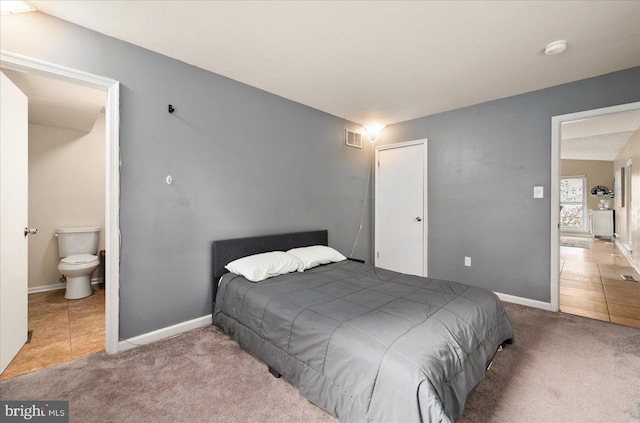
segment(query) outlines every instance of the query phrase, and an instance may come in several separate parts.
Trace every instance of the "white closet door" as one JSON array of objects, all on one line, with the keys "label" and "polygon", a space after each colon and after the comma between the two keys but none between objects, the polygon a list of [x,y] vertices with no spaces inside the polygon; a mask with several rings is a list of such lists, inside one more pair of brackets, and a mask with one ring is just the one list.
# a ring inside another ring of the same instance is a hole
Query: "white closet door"
[{"label": "white closet door", "polygon": [[427,195],[426,140],[376,148],[375,223],[375,265],[382,268],[420,276],[427,276],[427,216],[426,201]]}]

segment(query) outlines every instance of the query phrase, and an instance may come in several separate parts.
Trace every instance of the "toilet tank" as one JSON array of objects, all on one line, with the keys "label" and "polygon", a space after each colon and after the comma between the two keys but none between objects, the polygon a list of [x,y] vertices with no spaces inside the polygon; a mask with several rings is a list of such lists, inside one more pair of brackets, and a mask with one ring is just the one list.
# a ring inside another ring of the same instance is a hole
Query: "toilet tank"
[{"label": "toilet tank", "polygon": [[79,254],[97,254],[99,243],[99,236],[101,228],[97,227],[86,227],[82,228],[58,228],[56,231],[56,236],[58,239],[58,244],[59,256],[62,258]]}]

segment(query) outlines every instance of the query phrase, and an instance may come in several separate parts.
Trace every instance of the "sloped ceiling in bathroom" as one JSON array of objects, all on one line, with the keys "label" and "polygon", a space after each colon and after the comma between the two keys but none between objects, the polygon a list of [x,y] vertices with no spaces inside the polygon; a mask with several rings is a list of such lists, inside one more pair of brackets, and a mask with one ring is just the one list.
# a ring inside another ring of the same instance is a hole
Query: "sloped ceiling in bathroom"
[{"label": "sloped ceiling in bathroom", "polygon": [[104,92],[95,89],[48,78],[7,69],[2,69],[3,73],[9,77],[29,99],[29,123],[75,130],[87,133],[91,131],[98,116],[104,108],[106,99]]}]

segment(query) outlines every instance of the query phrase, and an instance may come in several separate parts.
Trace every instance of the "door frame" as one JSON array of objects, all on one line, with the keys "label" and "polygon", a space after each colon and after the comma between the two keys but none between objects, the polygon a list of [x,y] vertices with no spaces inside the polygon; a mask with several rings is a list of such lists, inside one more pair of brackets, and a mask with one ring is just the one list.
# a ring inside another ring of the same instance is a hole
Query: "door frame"
[{"label": "door frame", "polygon": [[551,252],[550,271],[550,310],[555,312],[559,311],[559,291],[560,237],[559,221],[560,199],[560,182],[561,176],[560,171],[561,159],[560,155],[561,139],[561,124],[567,122],[634,110],[640,109],[640,102],[633,102],[614,106],[555,116],[552,117],[551,138],[551,240],[550,250]]},{"label": "door frame", "polygon": [[424,145],[423,172],[423,185],[424,189],[423,196],[423,252],[424,256],[423,265],[423,276],[428,277],[428,160],[428,145],[427,143],[428,139],[422,139],[385,145],[375,147],[375,154],[374,203],[374,264],[376,261],[376,253],[379,249],[378,243],[378,239],[376,235],[378,227],[377,217],[378,215],[378,204],[375,193],[376,193],[378,184],[378,177],[377,164],[379,160],[379,155],[381,151],[418,145]]},{"label": "door frame", "polygon": [[105,305],[105,349],[108,354],[118,353],[119,333],[119,315],[120,237],[119,220],[120,198],[120,150],[119,146],[120,96],[120,89],[118,81],[9,52],[0,50],[0,66],[5,68],[29,73],[101,90],[106,92],[105,118],[106,122],[105,191],[105,286],[106,290]]},{"label": "door frame", "polygon": [[[625,211],[626,215],[625,217],[626,221],[626,232],[625,236],[628,241],[628,245],[623,243],[627,250],[633,249],[632,223],[632,209],[630,204],[633,200],[631,195],[633,184],[632,182],[633,178],[632,168],[633,164],[633,159],[634,158],[630,157],[625,164],[625,176],[624,187],[625,191],[624,196],[624,202],[623,206],[627,210]],[[631,201],[629,200],[631,197]]]}]

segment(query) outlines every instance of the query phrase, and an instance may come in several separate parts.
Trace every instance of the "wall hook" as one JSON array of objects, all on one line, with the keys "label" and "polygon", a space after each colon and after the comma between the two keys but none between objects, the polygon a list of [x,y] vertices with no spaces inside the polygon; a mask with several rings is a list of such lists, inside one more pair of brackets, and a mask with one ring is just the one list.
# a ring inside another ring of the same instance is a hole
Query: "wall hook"
[{"label": "wall hook", "polygon": [[175,109],[170,103],[168,106],[168,111],[169,113],[173,113],[175,110]]}]

